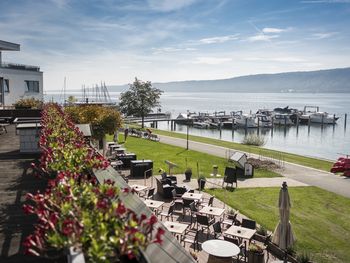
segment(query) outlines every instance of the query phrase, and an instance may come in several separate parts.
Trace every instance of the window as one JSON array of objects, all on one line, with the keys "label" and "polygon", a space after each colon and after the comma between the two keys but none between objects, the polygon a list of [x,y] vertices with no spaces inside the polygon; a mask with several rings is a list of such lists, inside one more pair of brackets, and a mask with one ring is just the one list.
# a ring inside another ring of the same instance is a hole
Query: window
[{"label": "window", "polygon": [[39,92],[39,81],[27,81],[26,79],[25,83],[26,87],[26,91],[29,92]]},{"label": "window", "polygon": [[3,84],[4,92],[8,92],[6,93],[10,92],[9,87],[9,80],[8,79],[4,79]]}]

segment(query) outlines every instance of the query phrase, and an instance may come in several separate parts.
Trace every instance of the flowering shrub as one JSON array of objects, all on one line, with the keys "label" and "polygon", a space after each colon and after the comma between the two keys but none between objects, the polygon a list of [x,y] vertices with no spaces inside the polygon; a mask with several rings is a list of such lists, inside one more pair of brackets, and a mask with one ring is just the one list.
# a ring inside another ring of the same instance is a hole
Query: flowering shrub
[{"label": "flowering shrub", "polygon": [[24,245],[27,253],[35,255],[46,255],[53,249],[58,251],[72,246],[81,249],[89,260],[96,262],[113,262],[121,256],[126,256],[131,259],[137,256],[140,249],[144,249],[152,242],[161,243],[164,230],[160,228],[154,229],[157,218],[153,215],[149,218],[143,214],[139,216],[134,212],[124,206],[119,196],[131,194],[128,189],[121,190],[114,186],[114,182],[108,180],[103,184],[98,185],[95,179],[90,177],[88,171],[94,168],[100,169],[107,166],[108,162],[98,155],[84,143],[82,135],[57,105],[48,105],[44,107],[42,119],[42,131],[40,141],[40,145],[43,151],[39,170],[55,174],[54,179],[48,181],[48,186],[44,193],[28,194],[27,199],[32,203],[24,205],[23,210],[29,214],[36,214],[38,218],[34,233],[26,238]]},{"label": "flowering shrub", "polygon": [[122,122],[121,117],[119,112],[113,108],[109,107],[106,107],[98,105],[85,105],[81,106],[70,106],[65,108],[65,113],[71,117],[75,123],[79,123],[84,124],[88,123],[92,125],[93,135],[96,139],[100,139],[104,137],[106,133],[111,135],[120,127]]}]

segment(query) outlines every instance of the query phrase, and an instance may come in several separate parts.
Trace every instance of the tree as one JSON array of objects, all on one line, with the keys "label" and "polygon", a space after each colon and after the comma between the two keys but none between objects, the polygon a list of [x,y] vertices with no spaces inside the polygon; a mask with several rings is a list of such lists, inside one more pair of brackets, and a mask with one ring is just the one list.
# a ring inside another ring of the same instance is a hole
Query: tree
[{"label": "tree", "polygon": [[153,88],[151,82],[147,81],[147,82],[140,81],[136,77],[135,80],[130,86],[129,90],[120,94],[120,103],[119,105],[121,112],[128,116],[133,115],[139,117],[141,117],[142,121],[142,129],[144,126],[144,118],[147,114],[151,113],[153,108],[160,107],[160,96],[163,92],[161,89]]}]

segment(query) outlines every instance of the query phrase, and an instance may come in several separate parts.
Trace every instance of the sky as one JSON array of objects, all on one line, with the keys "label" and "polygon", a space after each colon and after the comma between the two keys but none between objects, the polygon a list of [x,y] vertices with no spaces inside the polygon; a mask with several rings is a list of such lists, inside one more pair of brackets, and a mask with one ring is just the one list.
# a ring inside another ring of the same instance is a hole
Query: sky
[{"label": "sky", "polygon": [[219,79],[252,74],[303,71],[345,67],[350,67],[350,0],[264,0],[124,0],[0,0],[0,39],[21,44],[21,52],[3,52],[3,61],[40,66],[44,74],[44,87],[45,91],[62,89],[65,76],[67,80],[67,89],[80,89],[83,84],[90,86],[103,81],[108,85],[116,85],[132,83],[135,77],[145,81],[158,82],[189,80]]}]

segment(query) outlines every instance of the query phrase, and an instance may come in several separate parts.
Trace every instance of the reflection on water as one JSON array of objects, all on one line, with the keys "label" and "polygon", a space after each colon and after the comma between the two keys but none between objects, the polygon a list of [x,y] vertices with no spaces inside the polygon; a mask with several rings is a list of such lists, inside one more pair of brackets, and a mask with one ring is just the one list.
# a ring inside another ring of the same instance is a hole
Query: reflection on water
[{"label": "reflection on water", "polygon": [[[262,136],[266,142],[264,147],[277,150],[295,153],[308,156],[312,156],[321,158],[334,160],[338,157],[339,153],[343,153],[345,150],[342,138],[337,136],[335,131],[339,128],[338,125],[325,125],[323,126],[315,124],[310,125],[290,126],[275,126],[274,128],[248,129],[222,129],[221,131],[216,129],[201,129],[189,127],[189,134],[194,135],[212,138],[241,143],[245,137],[250,134],[254,135]],[[171,131],[171,125],[166,122],[161,122],[157,124],[159,129],[167,130]],[[187,133],[187,126],[178,124],[176,127],[176,131],[182,133]],[[344,138],[346,134],[346,131],[344,131]]]},{"label": "reflection on water", "polygon": [[[345,118],[345,113],[350,114],[350,94],[333,94],[281,93],[227,93],[203,92],[199,93],[183,92],[166,92],[161,97],[162,110],[171,112],[173,119],[180,113],[184,113],[188,110],[192,112],[206,112],[225,111],[227,112],[241,110],[245,112],[255,112],[261,108],[273,109],[277,107],[284,107],[288,105],[291,108],[303,109],[305,105],[314,105],[319,106],[321,111],[325,111],[333,114],[337,114],[340,118],[335,126],[331,125],[305,125],[301,126],[281,127],[276,126],[272,129],[249,129],[246,131],[243,129],[236,130],[224,129],[221,132],[217,130],[189,128],[190,134],[219,139],[241,143],[247,133],[258,134],[264,137],[266,141],[265,147],[272,149],[328,159],[335,159],[339,157],[339,153],[346,153],[350,154],[350,136],[349,127],[346,127]],[[55,93],[45,95],[47,100],[62,101],[62,95]],[[158,124],[158,128],[166,130],[171,130],[170,123],[163,122]],[[110,92],[112,101],[116,101],[121,92]],[[186,126],[176,125],[176,131],[186,133]],[[80,92],[73,93],[67,92],[66,96],[73,95],[79,98]]]}]

